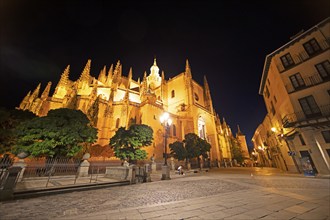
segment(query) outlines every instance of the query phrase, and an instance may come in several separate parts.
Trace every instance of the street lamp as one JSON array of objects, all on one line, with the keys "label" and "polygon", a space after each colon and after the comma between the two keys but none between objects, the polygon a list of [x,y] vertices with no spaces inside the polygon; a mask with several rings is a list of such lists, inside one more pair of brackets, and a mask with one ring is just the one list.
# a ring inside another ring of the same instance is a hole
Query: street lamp
[{"label": "street lamp", "polygon": [[167,141],[168,133],[171,123],[172,125],[172,120],[169,116],[169,113],[165,112],[164,112],[162,116],[160,117],[160,121],[164,128],[164,164],[162,167],[162,176],[161,180],[166,180],[170,179],[170,172],[169,168],[167,164]]}]

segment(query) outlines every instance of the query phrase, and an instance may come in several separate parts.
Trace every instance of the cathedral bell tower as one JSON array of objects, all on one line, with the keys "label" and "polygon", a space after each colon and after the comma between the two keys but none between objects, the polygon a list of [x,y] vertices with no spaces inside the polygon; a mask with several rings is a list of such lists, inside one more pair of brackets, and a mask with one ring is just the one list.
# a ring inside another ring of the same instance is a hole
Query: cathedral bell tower
[{"label": "cathedral bell tower", "polygon": [[150,69],[150,74],[147,78],[147,84],[149,89],[153,90],[159,87],[161,84],[162,79],[161,78],[159,74],[159,69],[156,62],[156,59],[154,59],[154,63],[153,65]]}]

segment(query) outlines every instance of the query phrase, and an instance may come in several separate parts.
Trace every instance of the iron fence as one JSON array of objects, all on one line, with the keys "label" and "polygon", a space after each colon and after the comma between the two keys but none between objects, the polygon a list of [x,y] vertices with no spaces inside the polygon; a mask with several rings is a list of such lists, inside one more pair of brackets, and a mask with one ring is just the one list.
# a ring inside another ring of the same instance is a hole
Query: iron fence
[{"label": "iron fence", "polygon": [[305,114],[303,111],[295,112],[291,114],[286,115],[282,120],[283,126],[286,127],[291,127],[295,125],[297,123],[304,121],[312,120],[316,120],[325,117],[330,117],[330,105],[326,105],[322,106],[319,106],[320,112],[319,112],[316,114]]},{"label": "iron fence", "polygon": [[8,171],[9,167],[11,167],[13,163],[13,158],[9,156],[11,155],[5,154],[0,158],[0,189],[2,189],[4,185],[5,181],[6,180],[8,175]]}]

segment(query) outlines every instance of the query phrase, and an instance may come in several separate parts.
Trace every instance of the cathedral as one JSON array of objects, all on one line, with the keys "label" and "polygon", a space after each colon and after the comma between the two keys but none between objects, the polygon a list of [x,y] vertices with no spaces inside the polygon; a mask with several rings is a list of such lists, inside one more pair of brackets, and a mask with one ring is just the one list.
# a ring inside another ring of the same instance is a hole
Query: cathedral
[{"label": "cathedral", "polygon": [[102,146],[109,145],[109,141],[119,127],[128,127],[133,123],[150,125],[154,132],[154,140],[152,145],[145,148],[149,157],[154,156],[155,160],[159,162],[163,160],[164,144],[164,128],[160,122],[160,116],[167,111],[172,121],[167,141],[168,144],[177,141],[182,141],[186,133],[194,133],[206,140],[212,145],[209,154],[211,160],[215,166],[220,166],[220,162],[231,161],[230,143],[229,138],[233,134],[223,118],[221,122],[213,107],[209,86],[205,75],[203,85],[198,84],[192,77],[192,73],[188,59],[183,72],[167,80],[163,70],[161,75],[155,59],[149,73],[145,72],[142,80],[133,80],[133,72],[131,67],[126,77],[122,73],[122,65],[119,60],[116,65],[111,65],[109,69],[105,66],[100,72],[97,78],[92,76],[90,72],[92,60],[88,60],[79,78],[75,81],[69,80],[70,64],[65,68],[52,96],[50,92],[52,83],[50,81],[40,95],[40,83],[33,92],[29,91],[18,107],[23,110],[28,110],[39,116],[45,116],[50,109],[64,108],[79,109],[87,115],[91,122],[98,130],[98,139],[96,144]]}]

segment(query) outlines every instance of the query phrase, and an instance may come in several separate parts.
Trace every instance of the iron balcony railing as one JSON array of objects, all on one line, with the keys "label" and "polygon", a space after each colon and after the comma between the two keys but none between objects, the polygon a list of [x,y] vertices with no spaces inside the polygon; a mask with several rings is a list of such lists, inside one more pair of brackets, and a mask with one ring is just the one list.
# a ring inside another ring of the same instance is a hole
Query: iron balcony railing
[{"label": "iron balcony railing", "polygon": [[318,72],[315,72],[313,75],[305,77],[303,77],[304,84],[297,87],[294,87],[292,83],[290,82],[289,82],[285,85],[286,89],[289,94],[294,92],[297,91],[305,89],[315,85],[317,85],[330,80],[330,77],[324,78],[322,78]]},{"label": "iron balcony railing", "polygon": [[320,111],[312,114],[307,114],[302,111],[286,115],[282,120],[283,125],[285,128],[297,126],[300,122],[301,126],[305,125],[316,124],[321,122],[328,121],[330,120],[330,103],[329,105],[319,106]]},{"label": "iron balcony railing", "polygon": [[292,65],[285,67],[283,65],[279,58],[278,61],[276,63],[277,68],[280,73],[287,71],[289,69],[293,68],[310,59],[324,52],[329,49],[329,41],[326,39],[318,42],[320,47],[321,47],[321,50],[318,51],[314,54],[309,55],[306,51],[307,50],[301,50],[300,52],[296,53],[292,53],[289,51],[292,58],[294,62]]}]

